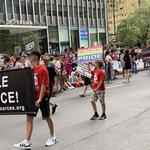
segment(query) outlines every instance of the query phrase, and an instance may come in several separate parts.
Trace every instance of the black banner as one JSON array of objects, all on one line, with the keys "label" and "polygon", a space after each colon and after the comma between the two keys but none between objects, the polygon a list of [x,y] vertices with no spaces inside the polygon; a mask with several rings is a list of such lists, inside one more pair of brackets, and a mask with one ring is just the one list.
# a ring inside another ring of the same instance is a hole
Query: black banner
[{"label": "black banner", "polygon": [[5,71],[0,72],[0,114],[2,115],[6,115],[27,114],[34,113],[35,111],[35,97],[34,88],[35,90],[34,83],[34,73],[32,69],[30,68],[23,68],[25,69],[21,69]]}]

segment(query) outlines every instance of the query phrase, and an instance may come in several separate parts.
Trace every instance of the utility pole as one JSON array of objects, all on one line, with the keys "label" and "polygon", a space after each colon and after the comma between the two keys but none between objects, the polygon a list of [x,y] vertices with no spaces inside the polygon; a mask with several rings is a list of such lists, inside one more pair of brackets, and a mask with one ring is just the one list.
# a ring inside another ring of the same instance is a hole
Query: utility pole
[{"label": "utility pole", "polygon": [[116,21],[115,8],[115,0],[112,0],[112,7],[113,19],[114,32],[114,36],[116,37]]},{"label": "utility pole", "polygon": [[138,4],[140,7],[141,3],[141,0],[138,0]]}]

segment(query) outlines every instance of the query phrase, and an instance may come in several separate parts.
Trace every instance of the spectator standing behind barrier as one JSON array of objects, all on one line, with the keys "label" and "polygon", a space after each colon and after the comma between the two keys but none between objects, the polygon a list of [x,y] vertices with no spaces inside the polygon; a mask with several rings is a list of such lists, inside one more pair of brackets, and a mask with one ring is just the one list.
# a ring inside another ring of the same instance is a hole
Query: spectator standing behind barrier
[{"label": "spectator standing behind barrier", "polygon": [[112,80],[112,58],[110,54],[110,51],[107,50],[105,54],[105,69],[106,75],[106,79],[109,84],[110,80]]},{"label": "spectator standing behind barrier", "polygon": [[69,81],[69,77],[70,77],[73,70],[72,67],[73,61],[73,57],[70,51],[71,50],[67,50],[65,54],[65,68],[67,73],[67,77]]},{"label": "spectator standing behind barrier", "polygon": [[133,48],[131,51],[131,69],[133,74],[136,73],[137,73],[137,58],[138,60],[137,54]]},{"label": "spectator standing behind barrier", "polygon": [[62,74],[61,70],[62,72],[61,68],[62,70],[61,58],[60,54],[56,54],[55,57],[54,61],[53,62],[55,66],[55,69],[58,81],[57,83],[57,87],[60,87],[58,88],[60,92],[61,90],[62,92],[62,83],[61,85],[62,81],[61,83],[62,78]]},{"label": "spectator standing behind barrier", "polygon": [[3,65],[2,70],[8,70],[12,69],[11,60],[8,56],[5,56],[4,59],[4,67]]},{"label": "spectator standing behind barrier", "polygon": [[123,79],[125,76],[125,68],[124,55],[124,50],[122,50],[124,49],[120,50],[120,57],[119,55],[121,64],[123,75]]},{"label": "spectator standing behind barrier", "polygon": [[113,75],[112,79],[117,79],[116,76],[118,72],[120,66],[119,65],[119,56],[116,50],[111,50],[112,64],[112,68],[113,72],[112,75]]}]

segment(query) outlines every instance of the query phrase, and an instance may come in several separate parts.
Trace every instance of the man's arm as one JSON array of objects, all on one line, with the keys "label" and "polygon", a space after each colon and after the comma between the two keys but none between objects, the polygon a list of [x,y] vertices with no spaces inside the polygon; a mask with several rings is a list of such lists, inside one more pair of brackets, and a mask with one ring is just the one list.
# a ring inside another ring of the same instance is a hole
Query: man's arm
[{"label": "man's arm", "polygon": [[35,104],[38,108],[40,106],[40,102],[41,102],[45,94],[46,90],[46,85],[42,84],[40,92],[39,98],[35,103]]},{"label": "man's arm", "polygon": [[104,80],[101,80],[96,88],[97,89],[92,90],[95,92],[97,92],[104,82]]}]

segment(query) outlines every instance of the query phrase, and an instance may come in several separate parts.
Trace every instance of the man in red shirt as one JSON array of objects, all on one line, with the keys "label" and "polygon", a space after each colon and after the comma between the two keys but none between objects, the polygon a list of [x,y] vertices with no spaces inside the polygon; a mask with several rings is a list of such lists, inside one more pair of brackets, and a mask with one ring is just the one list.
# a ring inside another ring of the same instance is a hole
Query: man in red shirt
[{"label": "man in red shirt", "polygon": [[27,115],[26,135],[26,139],[20,143],[14,145],[15,147],[25,149],[31,149],[31,138],[33,127],[33,118],[36,117],[38,111],[40,108],[42,115],[43,119],[45,119],[48,125],[50,133],[50,137],[47,141],[45,145],[45,146],[49,146],[55,144],[56,142],[56,138],[54,134],[54,128],[52,119],[50,118],[49,101],[49,77],[48,72],[45,66],[46,65],[40,65],[40,58],[41,56],[39,52],[37,51],[32,51],[29,56],[29,59],[33,67],[34,72],[35,86],[35,95],[36,99],[35,103],[36,109],[36,114],[33,114]]},{"label": "man in red shirt", "polygon": [[[96,66],[95,70],[91,71],[91,72],[93,79],[93,93],[91,98],[92,98],[91,104],[94,111],[94,115],[92,116],[91,120],[94,120],[99,118],[101,120],[102,120],[106,119],[105,108],[105,74],[102,68],[103,68],[103,62],[99,60],[98,59],[95,63],[95,68]],[[97,100],[99,100],[101,104],[102,108],[102,114],[100,118],[99,117],[99,115],[97,111],[97,107],[96,104]]]}]

